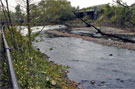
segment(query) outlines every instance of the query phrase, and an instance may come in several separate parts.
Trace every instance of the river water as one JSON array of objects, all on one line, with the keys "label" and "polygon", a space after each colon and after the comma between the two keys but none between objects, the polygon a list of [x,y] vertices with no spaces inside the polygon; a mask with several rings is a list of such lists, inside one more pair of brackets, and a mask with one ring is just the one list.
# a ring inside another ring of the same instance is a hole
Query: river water
[{"label": "river water", "polygon": [[[122,49],[114,47],[106,46],[88,41],[83,40],[79,38],[67,37],[55,37],[49,36],[44,32],[47,30],[57,29],[61,28],[65,28],[65,26],[59,25],[51,26],[51,25],[45,27],[43,32],[37,37],[35,42],[33,42],[33,46],[40,49],[42,53],[46,54],[50,57],[50,61],[53,61],[58,64],[65,65],[70,67],[69,71],[68,76],[70,80],[74,80],[79,83],[79,88],[84,89],[109,89],[130,88],[134,89],[135,87],[135,51],[133,51],[126,49]],[[38,26],[40,27],[32,27],[33,31],[31,32],[36,32],[41,30],[43,26]],[[21,30],[22,34],[25,35],[27,34],[27,28],[25,27],[18,27],[24,30]],[[92,84],[91,81],[95,81]]]},{"label": "river water", "polygon": [[[34,44],[33,45],[41,50],[41,52],[47,54],[50,58],[50,60],[62,65],[66,65],[70,67],[69,71],[68,76],[71,80],[74,80],[80,84],[78,87],[81,88],[87,89],[91,89],[95,88],[97,89],[120,88],[135,88],[135,51],[133,51],[125,49],[121,49],[113,47],[105,46],[88,41],[83,40],[78,38],[66,37],[56,37],[50,38],[48,37],[44,34],[43,34],[36,38],[37,41],[32,43]],[[96,83],[92,84],[91,85],[91,81],[92,80]],[[51,48],[52,50],[49,49]]]}]

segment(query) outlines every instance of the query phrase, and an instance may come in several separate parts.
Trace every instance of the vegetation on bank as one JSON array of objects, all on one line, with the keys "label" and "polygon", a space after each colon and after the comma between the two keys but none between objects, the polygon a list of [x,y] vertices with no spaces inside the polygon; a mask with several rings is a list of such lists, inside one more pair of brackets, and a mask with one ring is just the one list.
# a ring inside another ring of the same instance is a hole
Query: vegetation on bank
[{"label": "vegetation on bank", "polygon": [[68,67],[63,66],[55,64],[54,63],[49,61],[47,56],[43,54],[39,51],[32,47],[32,44],[31,47],[31,54],[29,53],[28,44],[28,38],[21,35],[19,32],[15,31],[15,39],[14,39],[16,42],[16,48],[13,47],[11,38],[7,29],[5,33],[6,34],[6,38],[9,46],[10,46],[11,50],[11,54],[12,56],[13,62],[19,83],[22,89],[77,89],[71,83],[71,81],[67,78],[66,74],[67,72],[66,70]]},{"label": "vegetation on bank", "polygon": [[[72,7],[70,2],[66,0],[42,0],[37,4],[30,4],[33,2],[29,2],[33,0],[28,0],[20,2],[20,5],[16,6],[16,10],[15,12],[9,11],[8,4],[8,0],[6,0],[6,6],[2,6],[1,10],[0,11],[0,18],[1,20],[6,21],[6,25],[8,30],[5,30],[6,37],[9,45],[11,49],[11,54],[12,56],[15,69],[19,82],[20,85],[22,89],[75,89],[76,87],[75,88],[69,79],[68,79],[66,75],[67,71],[66,72],[67,67],[61,66],[48,61],[48,57],[39,51],[32,47],[32,40],[33,40],[31,32],[32,31],[31,26],[44,25],[50,23],[63,23],[67,21],[70,21],[79,22],[79,20],[76,20],[76,18],[72,12],[74,10],[79,10],[79,8],[76,8]],[[112,23],[123,25],[133,25],[135,22],[135,12],[133,8],[131,11],[131,8],[119,5],[113,6],[106,5],[105,7],[98,9],[98,16],[99,14],[97,21],[100,21]],[[23,36],[13,28],[17,19],[20,20],[24,20],[24,24],[16,24],[19,25],[23,25],[28,27],[28,36],[25,37]],[[25,13],[24,14],[20,6],[23,6],[23,4],[26,5],[26,9],[27,9]],[[82,18],[88,22],[92,22],[96,20],[93,20],[89,19],[89,16]],[[51,49],[49,50],[54,50],[52,49]],[[2,5],[2,0],[1,3]]]},{"label": "vegetation on bank", "polygon": [[[100,6],[99,8],[97,5],[98,10],[97,11],[96,17],[97,15],[97,19],[92,21],[88,16],[85,16],[83,19],[90,22],[94,22],[109,23],[114,24],[125,27],[134,26],[135,26],[135,18],[134,20],[135,16],[135,3],[131,4],[132,5],[127,5],[127,3],[126,3],[121,0],[116,0],[116,3],[114,5],[108,4],[102,5],[102,7]],[[81,9],[85,11],[85,10],[89,10],[94,8],[93,7],[89,7],[87,8]]]},{"label": "vegetation on bank", "polygon": [[[47,56],[41,53],[40,51],[33,48],[32,43],[33,38],[31,32],[32,31],[31,26],[34,25],[44,25],[44,23],[49,23],[53,21],[54,23],[58,21],[64,21],[72,19],[72,13],[71,15],[72,8],[70,2],[61,0],[41,0],[41,3],[40,1],[39,6],[34,4],[31,4],[31,0],[22,1],[26,6],[26,13],[22,13],[21,9],[19,5],[16,8],[16,13],[9,11],[8,0],[6,0],[6,4],[4,7],[3,1],[1,1],[2,9],[1,7],[0,18],[1,20],[6,22],[5,26],[8,27],[5,29],[5,33],[8,44],[11,49],[11,54],[13,61],[19,84],[22,89],[76,89],[76,85],[75,87],[68,78],[66,74],[67,74],[67,68],[69,67],[62,66],[49,61]],[[24,25],[28,27],[28,34],[26,37],[22,36],[20,32],[19,33],[15,27],[14,29],[14,26],[15,24],[20,25],[20,23],[15,23],[15,19],[16,20],[19,19],[24,20],[23,26]]]},{"label": "vegetation on bank", "polygon": [[4,54],[4,49],[1,35],[0,38],[0,89],[10,89],[11,87],[11,83],[8,69],[7,61]]},{"label": "vegetation on bank", "polygon": [[106,5],[103,9],[104,12],[102,14],[99,18],[98,21],[102,21],[111,23],[116,24],[117,24],[125,26],[130,26],[128,25],[132,26],[133,24],[134,22],[135,24],[135,18],[134,20],[135,16],[135,8],[131,10],[131,8],[124,7],[120,5],[114,6]]}]

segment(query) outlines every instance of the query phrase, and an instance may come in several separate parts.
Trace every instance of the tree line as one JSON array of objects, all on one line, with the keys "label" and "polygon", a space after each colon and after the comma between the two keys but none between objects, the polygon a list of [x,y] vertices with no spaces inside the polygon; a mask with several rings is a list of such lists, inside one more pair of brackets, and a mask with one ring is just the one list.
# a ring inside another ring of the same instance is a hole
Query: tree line
[{"label": "tree line", "polygon": [[[38,4],[30,3],[29,8],[30,16],[30,20],[31,24],[36,25],[41,25],[53,23],[55,24],[57,23],[61,23],[67,21],[74,20],[76,18],[72,12],[72,10],[75,10],[76,8],[71,6],[71,3],[69,1],[65,0],[41,0]],[[27,18],[27,13],[23,11],[23,10],[27,9],[22,7],[25,7],[21,5],[23,4],[19,3],[15,8],[15,12],[11,11],[10,10],[10,14],[13,20],[25,20],[26,22]],[[0,12],[0,20],[4,20],[3,15],[2,9]]]},{"label": "tree line", "polygon": [[[100,16],[98,20],[101,21],[108,22],[121,25],[126,26],[134,26],[135,24],[135,3],[133,3],[133,4],[129,6],[125,3],[120,0],[117,0],[117,5],[112,5],[112,6],[108,4],[109,5],[104,6],[102,10],[104,11],[101,16]],[[99,13],[101,10],[100,8]]]},{"label": "tree line", "polygon": [[98,8],[97,14],[97,18],[98,17],[96,21],[99,22],[105,22],[115,24],[122,26],[135,26],[135,18],[134,20],[135,16],[135,3],[134,3],[130,5],[129,5],[121,0],[116,0],[114,5],[107,4],[101,8]]}]

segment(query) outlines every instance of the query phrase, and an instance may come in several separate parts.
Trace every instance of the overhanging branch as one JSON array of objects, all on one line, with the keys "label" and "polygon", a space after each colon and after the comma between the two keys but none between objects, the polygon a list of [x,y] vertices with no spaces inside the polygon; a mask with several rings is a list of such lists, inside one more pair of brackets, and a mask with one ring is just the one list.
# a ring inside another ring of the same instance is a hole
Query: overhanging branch
[{"label": "overhanging branch", "polygon": [[74,15],[84,23],[85,23],[87,27],[93,27],[96,31],[102,35],[109,37],[113,37],[123,41],[124,42],[126,42],[135,43],[135,41],[125,38],[115,35],[111,34],[108,34],[101,31],[102,30],[93,25],[89,23],[88,23],[78,16],[75,11],[73,11]]}]

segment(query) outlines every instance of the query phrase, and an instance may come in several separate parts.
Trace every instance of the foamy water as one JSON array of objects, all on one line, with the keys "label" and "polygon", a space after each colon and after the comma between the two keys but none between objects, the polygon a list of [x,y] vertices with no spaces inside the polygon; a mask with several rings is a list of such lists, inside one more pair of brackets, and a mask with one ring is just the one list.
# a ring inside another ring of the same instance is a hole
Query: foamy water
[{"label": "foamy water", "polygon": [[[67,27],[64,25],[49,25],[47,26],[43,27],[45,26],[37,26],[30,28],[32,29],[32,33],[38,32],[42,30],[43,31],[51,30],[58,29],[63,29]],[[19,32],[23,33],[21,34],[25,36],[29,33],[28,32],[27,26],[17,26],[18,29],[22,31]]]}]

